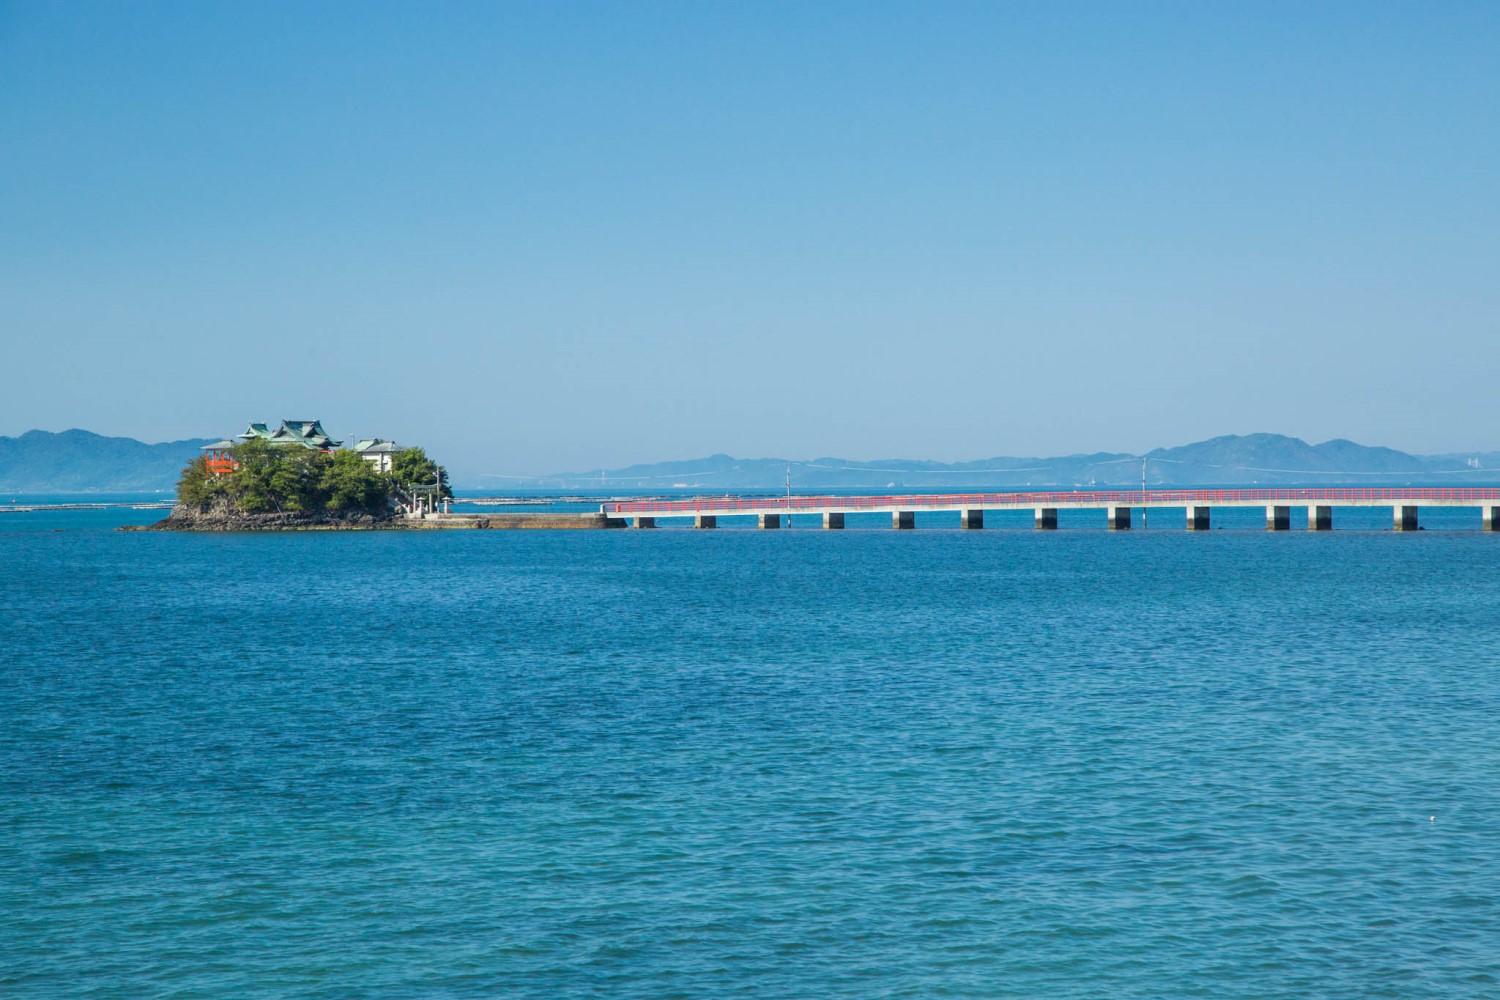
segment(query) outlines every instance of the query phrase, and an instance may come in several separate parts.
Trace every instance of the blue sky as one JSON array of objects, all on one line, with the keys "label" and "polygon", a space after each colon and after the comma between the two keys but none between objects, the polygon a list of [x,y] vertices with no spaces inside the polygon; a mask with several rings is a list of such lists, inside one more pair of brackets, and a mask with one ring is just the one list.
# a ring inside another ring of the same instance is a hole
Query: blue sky
[{"label": "blue sky", "polygon": [[320,417],[334,431],[425,443],[464,475],[540,473],[709,454],[961,458],[1106,449],[1133,451],[1255,429],[1429,451],[1500,449],[1493,410],[1500,345],[1500,9],[1496,4],[238,4],[0,3],[0,355],[7,371],[0,434],[74,426],[154,440],[226,433],[253,419]]}]

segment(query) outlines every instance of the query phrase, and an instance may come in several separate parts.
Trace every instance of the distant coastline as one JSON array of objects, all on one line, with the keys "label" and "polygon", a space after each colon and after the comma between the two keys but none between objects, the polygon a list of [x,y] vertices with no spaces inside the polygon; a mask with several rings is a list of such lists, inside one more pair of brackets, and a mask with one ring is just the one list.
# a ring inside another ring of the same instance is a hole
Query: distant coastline
[{"label": "distant coastline", "polygon": [[[1003,456],[953,463],[906,459],[855,460],[832,457],[809,459],[741,458],[720,454],[698,459],[634,465],[611,469],[554,473],[534,477],[455,473],[454,479],[466,490],[781,490],[789,472],[794,490],[1109,487],[1139,486],[1143,461],[1149,486],[1209,486],[1361,483],[1372,485],[1500,485],[1500,451],[1419,455],[1340,440],[1314,445],[1280,434],[1225,436],[1136,455],[1114,452],[1048,457]],[[152,444],[78,430],[60,432],[30,431],[17,437],[0,437],[0,498],[40,494],[171,493],[184,463],[199,453],[208,438]]]},{"label": "distant coastline", "polygon": [[1142,454],[1107,452],[1061,456],[1004,456],[954,463],[904,459],[854,460],[832,457],[803,460],[780,458],[744,459],[722,454],[700,459],[636,465],[610,470],[561,473],[539,478],[491,477],[508,488],[745,490],[782,488],[789,477],[795,491],[990,488],[1079,488],[1140,487],[1143,475],[1150,486],[1253,486],[1361,484],[1378,485],[1467,485],[1500,484],[1500,451],[1415,455],[1388,448],[1367,446],[1340,439],[1312,445],[1300,439],[1277,434],[1226,435]]}]

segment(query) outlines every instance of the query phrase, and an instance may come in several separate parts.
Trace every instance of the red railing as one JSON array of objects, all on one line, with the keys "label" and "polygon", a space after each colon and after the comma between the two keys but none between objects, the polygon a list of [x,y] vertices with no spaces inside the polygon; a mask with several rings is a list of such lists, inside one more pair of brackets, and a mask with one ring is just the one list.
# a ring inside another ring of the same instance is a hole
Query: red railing
[{"label": "red railing", "polygon": [[1258,503],[1295,505],[1387,502],[1419,505],[1425,502],[1500,504],[1500,488],[1378,488],[1293,488],[1034,492],[865,496],[724,497],[674,501],[628,501],[603,504],[600,511],[610,516],[662,516],[721,513],[726,514],[786,513],[815,510],[878,511],[966,507],[973,508],[1038,507],[1073,505],[1114,506],[1175,506]]}]

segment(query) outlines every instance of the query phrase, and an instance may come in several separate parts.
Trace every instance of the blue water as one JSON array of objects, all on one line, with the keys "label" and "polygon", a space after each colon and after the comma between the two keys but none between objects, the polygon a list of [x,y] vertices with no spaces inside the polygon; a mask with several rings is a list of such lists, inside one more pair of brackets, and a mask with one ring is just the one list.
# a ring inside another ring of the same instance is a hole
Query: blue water
[{"label": "blue water", "polygon": [[5,515],[0,521],[0,995],[8,997],[1496,997],[1500,986],[1500,537],[1470,531],[1188,532],[1071,530],[464,532],[196,536],[110,532],[154,513]]}]

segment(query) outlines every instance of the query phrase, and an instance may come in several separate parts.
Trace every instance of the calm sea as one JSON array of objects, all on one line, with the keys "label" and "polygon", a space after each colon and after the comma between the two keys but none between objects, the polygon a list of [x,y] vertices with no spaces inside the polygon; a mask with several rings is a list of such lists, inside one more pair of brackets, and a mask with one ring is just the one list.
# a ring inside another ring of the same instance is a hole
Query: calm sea
[{"label": "calm sea", "polygon": [[[1122,535],[1080,521],[1061,530],[916,530],[461,532],[193,536],[111,532],[159,513],[0,514],[0,995],[7,997],[1493,997],[1500,994],[1500,536],[1481,535],[1474,512],[1423,517],[1434,530],[1270,534],[1215,512],[1220,531],[1188,535],[1174,516]],[[1339,527],[1385,528],[1389,514],[1339,513]]]}]

